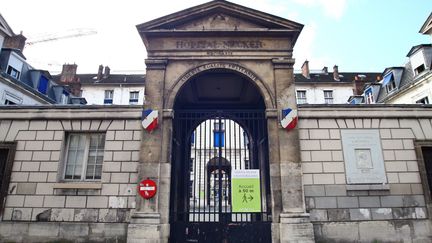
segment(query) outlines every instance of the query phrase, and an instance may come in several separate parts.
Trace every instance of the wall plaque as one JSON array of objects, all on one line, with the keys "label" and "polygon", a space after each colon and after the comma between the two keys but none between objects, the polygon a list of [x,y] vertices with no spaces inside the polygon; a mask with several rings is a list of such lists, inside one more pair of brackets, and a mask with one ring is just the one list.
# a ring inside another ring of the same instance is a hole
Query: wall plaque
[{"label": "wall plaque", "polygon": [[359,129],[357,130],[341,130],[342,140],[347,182],[349,184],[384,184],[387,182],[381,146],[381,142],[378,130],[364,129]]}]

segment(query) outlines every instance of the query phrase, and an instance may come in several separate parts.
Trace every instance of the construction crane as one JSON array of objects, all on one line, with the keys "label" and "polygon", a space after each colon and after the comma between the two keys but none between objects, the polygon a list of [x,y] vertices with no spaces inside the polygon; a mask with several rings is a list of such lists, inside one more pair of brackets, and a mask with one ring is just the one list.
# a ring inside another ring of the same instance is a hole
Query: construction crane
[{"label": "construction crane", "polygon": [[44,35],[40,37],[34,38],[32,38],[26,42],[26,46],[30,46],[39,43],[45,42],[54,41],[62,39],[72,38],[76,37],[92,35],[96,34],[98,33],[94,29],[90,29],[80,28],[78,29],[73,29],[67,30],[64,32],[52,34]]}]

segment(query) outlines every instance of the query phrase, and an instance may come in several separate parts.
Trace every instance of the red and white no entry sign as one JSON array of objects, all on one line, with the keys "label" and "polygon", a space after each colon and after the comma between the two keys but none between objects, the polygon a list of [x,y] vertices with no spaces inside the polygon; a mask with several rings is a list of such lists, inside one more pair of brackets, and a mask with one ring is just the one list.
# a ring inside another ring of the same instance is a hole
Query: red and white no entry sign
[{"label": "red and white no entry sign", "polygon": [[154,197],[156,193],[157,189],[157,187],[155,181],[148,179],[141,181],[138,186],[138,191],[141,196],[145,199],[149,199]]}]

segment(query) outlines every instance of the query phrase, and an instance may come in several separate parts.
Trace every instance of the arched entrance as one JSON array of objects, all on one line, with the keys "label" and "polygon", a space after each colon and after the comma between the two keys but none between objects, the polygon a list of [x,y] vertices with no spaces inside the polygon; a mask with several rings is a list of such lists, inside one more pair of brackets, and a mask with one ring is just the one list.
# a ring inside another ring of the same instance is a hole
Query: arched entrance
[{"label": "arched entrance", "polygon": [[[229,207],[231,204],[230,191],[231,165],[229,161],[223,157],[221,158],[215,157],[210,159],[206,167],[207,172],[205,176],[206,178],[206,188],[207,192],[206,197],[207,201],[206,203],[209,207],[212,201],[213,201],[215,205],[216,200],[212,200],[212,198],[219,200],[220,197],[225,203],[224,207]],[[222,137],[215,137],[216,140],[220,139],[222,143]],[[195,176],[196,173],[192,168],[192,172]],[[195,159],[195,164],[199,163],[197,159]],[[221,187],[219,187],[219,179],[221,182]],[[246,159],[242,162],[245,163]],[[198,186],[200,185],[198,182]],[[218,195],[221,194],[221,196]]]},{"label": "arched entrance", "polygon": [[[268,153],[267,124],[265,113],[265,102],[257,85],[247,76],[229,69],[216,68],[203,71],[189,78],[179,90],[175,98],[173,127],[170,214],[170,242],[271,242],[271,210]],[[250,200],[255,200],[260,208],[256,211],[246,211],[238,212],[233,210],[232,202],[234,195],[231,186],[232,170],[257,170],[259,175],[259,196]]]}]

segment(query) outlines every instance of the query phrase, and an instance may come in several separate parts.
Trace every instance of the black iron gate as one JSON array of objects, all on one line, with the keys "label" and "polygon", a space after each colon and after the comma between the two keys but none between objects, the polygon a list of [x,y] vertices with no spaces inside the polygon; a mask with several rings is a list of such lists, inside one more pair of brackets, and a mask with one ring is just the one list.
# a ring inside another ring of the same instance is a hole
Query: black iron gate
[{"label": "black iron gate", "polygon": [[[271,210],[269,175],[267,125],[264,111],[248,110],[200,111],[176,110],[174,120],[172,166],[170,217],[171,230],[170,237],[170,242],[271,242]],[[249,200],[260,200],[260,212],[244,212],[240,213],[232,211],[231,174],[233,170],[259,170],[261,198],[249,198]]]}]

